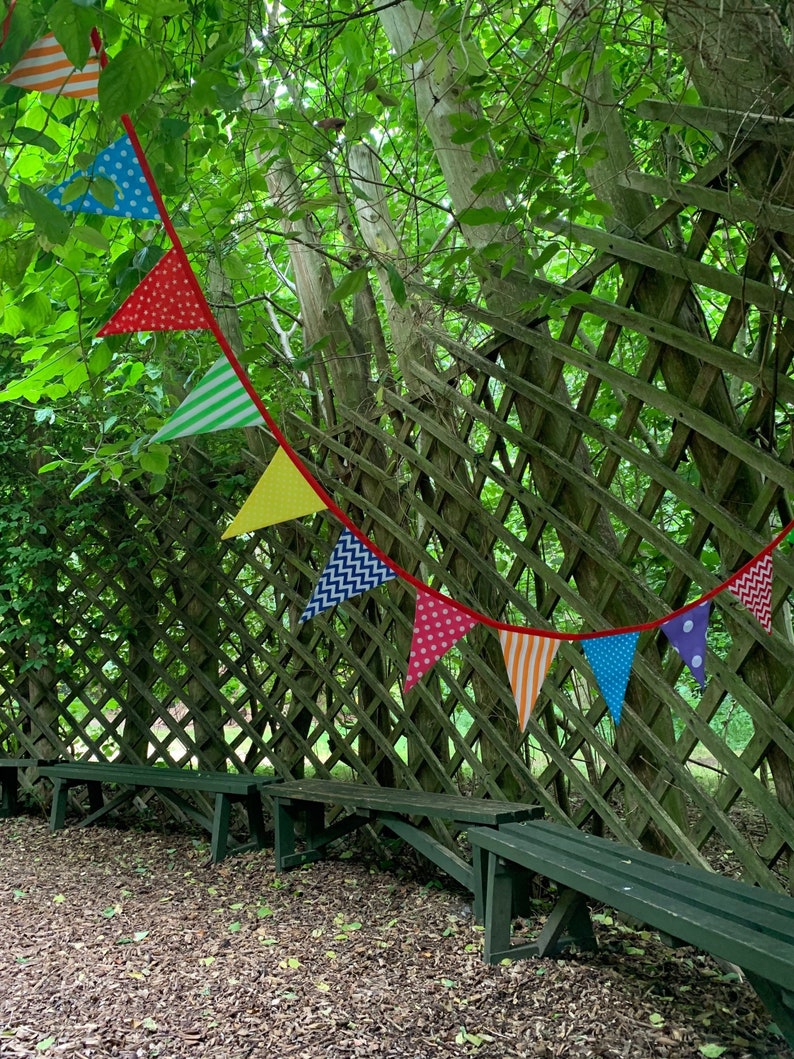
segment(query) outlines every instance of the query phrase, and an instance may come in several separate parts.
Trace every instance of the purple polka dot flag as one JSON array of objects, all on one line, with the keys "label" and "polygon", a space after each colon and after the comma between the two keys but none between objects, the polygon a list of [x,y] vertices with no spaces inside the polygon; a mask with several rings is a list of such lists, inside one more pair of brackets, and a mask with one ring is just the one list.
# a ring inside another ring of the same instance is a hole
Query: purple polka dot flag
[{"label": "purple polka dot flag", "polygon": [[[158,219],[159,214],[129,136],[125,135],[100,154],[86,171],[75,173],[47,193],[47,197],[64,212],[114,216],[132,219]],[[69,201],[63,202],[64,192],[79,178],[90,180],[99,176],[107,178],[114,186],[114,204],[109,206],[101,202],[91,193],[90,186],[84,193]]]},{"label": "purple polka dot flag", "polygon": [[172,331],[210,329],[211,319],[206,303],[199,299],[180,254],[173,247],[145,277],[106,324],[97,332],[98,336],[146,331]]},{"label": "purple polka dot flag", "polygon": [[686,664],[701,687],[705,688],[705,668],[706,638],[711,606],[709,600],[662,624],[661,628],[674,648]]},{"label": "purple polka dot flag", "polygon": [[730,590],[758,620],[769,634],[772,630],[772,594],[773,566],[772,553],[768,552],[755,562],[738,578],[730,583]]},{"label": "purple polka dot flag", "polygon": [[422,676],[474,626],[478,623],[478,619],[471,616],[451,603],[419,589],[417,595],[415,621],[407,675],[404,690],[409,691]]},{"label": "purple polka dot flag", "polygon": [[595,676],[616,726],[620,721],[625,693],[631,671],[639,633],[632,632],[597,638],[582,641],[583,650]]},{"label": "purple polka dot flag", "polygon": [[395,573],[346,528],[339,539],[316,587],[300,619],[301,623],[338,604],[373,589],[396,577]]}]

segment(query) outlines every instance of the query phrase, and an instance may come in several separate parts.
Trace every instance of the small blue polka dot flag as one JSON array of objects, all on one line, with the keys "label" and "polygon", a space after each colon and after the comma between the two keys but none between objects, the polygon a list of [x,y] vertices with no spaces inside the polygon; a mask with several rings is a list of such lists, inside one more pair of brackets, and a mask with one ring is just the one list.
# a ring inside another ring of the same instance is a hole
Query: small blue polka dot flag
[{"label": "small blue polka dot flag", "polygon": [[625,693],[632,666],[639,632],[632,632],[582,641],[583,649],[616,725],[620,720]]},{"label": "small blue polka dot flag", "polygon": [[[99,155],[87,170],[75,173],[47,193],[47,197],[64,212],[114,216],[132,219],[158,219],[159,213],[128,135],[124,135]],[[96,198],[90,190],[90,181],[99,176],[107,178],[113,184],[114,202],[110,206]],[[89,186],[84,193],[65,203],[63,201],[64,192],[78,178],[88,179]]]}]

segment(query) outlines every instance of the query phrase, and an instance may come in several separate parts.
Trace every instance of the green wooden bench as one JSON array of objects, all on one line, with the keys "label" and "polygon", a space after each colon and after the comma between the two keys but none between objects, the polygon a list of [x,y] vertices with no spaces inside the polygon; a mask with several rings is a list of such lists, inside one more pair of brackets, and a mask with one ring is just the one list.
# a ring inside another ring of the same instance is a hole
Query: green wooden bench
[{"label": "green wooden bench", "polygon": [[[278,871],[321,859],[330,843],[369,822],[377,820],[460,883],[475,893],[472,866],[460,855],[411,822],[412,818],[439,819],[452,822],[464,828],[475,825],[497,828],[509,822],[525,820],[541,815],[542,810],[535,805],[342,782],[313,780],[286,781],[269,789],[267,794],[274,804],[275,828],[275,864]],[[350,812],[325,825],[325,806],[342,807]],[[296,824],[303,824],[303,850],[296,850]]]},{"label": "green wooden bench", "polygon": [[53,759],[19,758],[0,758],[0,818],[10,817],[18,814],[20,810],[19,795],[19,770],[42,765]]},{"label": "green wooden bench", "polygon": [[[155,789],[166,794],[161,795],[210,832],[212,862],[221,861],[228,853],[263,848],[266,841],[261,798],[261,787],[273,782],[272,778],[245,774],[193,771],[183,769],[81,761],[44,766],[39,771],[53,781],[53,799],[50,818],[50,829],[55,832],[64,826],[68,792],[71,788],[86,785],[88,792],[90,813],[79,826],[88,826],[105,816],[142,789]],[[245,805],[251,842],[243,844],[232,843],[229,833],[231,807],[236,801]],[[209,817],[180,795],[179,790],[215,795],[213,816]],[[105,804],[102,789],[104,783],[126,788]]]},{"label": "green wooden bench", "polygon": [[[625,913],[657,930],[670,945],[689,944],[741,968],[790,1044],[794,1045],[794,899],[789,897],[570,828],[535,820],[498,829],[470,829],[469,834],[485,926],[484,960],[491,962],[524,957],[554,955],[570,943],[589,950],[597,946],[586,902],[588,898]],[[516,885],[527,884],[533,875],[543,876],[559,885],[560,897],[537,938],[529,944],[511,944],[511,913]]]}]

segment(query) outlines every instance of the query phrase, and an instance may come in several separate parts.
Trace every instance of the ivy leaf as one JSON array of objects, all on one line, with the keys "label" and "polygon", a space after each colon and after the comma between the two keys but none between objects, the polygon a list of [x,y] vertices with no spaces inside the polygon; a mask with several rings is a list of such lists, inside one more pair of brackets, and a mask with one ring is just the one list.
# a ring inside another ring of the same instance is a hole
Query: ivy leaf
[{"label": "ivy leaf", "polygon": [[136,109],[155,91],[161,79],[161,70],[154,53],[136,44],[126,44],[100,73],[98,91],[100,108],[104,116],[110,119],[115,119]]},{"label": "ivy leaf", "polygon": [[80,225],[73,228],[73,234],[75,238],[89,246],[104,252],[110,251],[110,244],[108,238],[101,232],[91,227],[84,225]]},{"label": "ivy leaf", "polygon": [[[141,468],[145,471],[152,474],[163,474],[167,470],[169,461],[167,447],[162,447],[158,446],[141,454],[140,461]],[[240,930],[239,922],[236,927],[233,923],[229,927],[230,930]]]},{"label": "ivy leaf", "polygon": [[92,178],[90,190],[92,194],[101,204],[110,209],[115,205],[116,197],[116,187],[112,180],[104,176],[96,176]]},{"label": "ivy leaf", "polygon": [[16,125],[13,130],[14,137],[21,142],[33,146],[37,146],[42,148],[52,155],[57,154],[60,148],[57,142],[51,137],[42,131],[33,129],[22,125]]},{"label": "ivy leaf", "polygon": [[390,290],[399,306],[404,306],[407,300],[407,296],[405,284],[403,278],[394,266],[387,263],[386,268]]},{"label": "ivy leaf", "polygon": [[360,268],[348,272],[337,285],[335,289],[330,295],[329,300],[332,303],[337,303],[362,291],[366,285],[367,281],[367,268]]},{"label": "ivy leaf", "polygon": [[70,230],[70,223],[68,219],[47,197],[26,184],[20,182],[19,187],[20,200],[23,206],[35,223],[36,229],[40,231],[50,243],[58,245],[63,244],[68,237]]},{"label": "ivy leaf", "polygon": [[498,210],[493,207],[488,206],[484,207],[469,207],[463,210],[458,216],[458,222],[472,226],[504,223],[507,218],[507,213],[503,210]]},{"label": "ivy leaf", "polygon": [[64,206],[68,204],[84,197],[90,186],[88,178],[81,175],[74,178],[63,191],[61,195],[61,204]]},{"label": "ivy leaf", "polygon": [[91,50],[91,32],[94,27],[95,13],[89,8],[79,5],[72,0],[56,0],[48,14],[49,26],[70,62],[78,69],[82,69],[88,61]]}]

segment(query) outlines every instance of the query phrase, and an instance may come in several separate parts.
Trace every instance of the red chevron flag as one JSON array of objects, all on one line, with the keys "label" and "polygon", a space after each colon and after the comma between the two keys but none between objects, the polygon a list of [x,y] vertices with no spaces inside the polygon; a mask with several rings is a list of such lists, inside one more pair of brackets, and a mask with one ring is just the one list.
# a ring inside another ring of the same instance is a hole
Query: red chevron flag
[{"label": "red chevron flag", "polygon": [[96,100],[98,96],[99,62],[96,55],[91,55],[83,69],[77,70],[69,60],[53,34],[49,34],[34,43],[5,78],[3,82],[28,90],[77,98]]},{"label": "red chevron flag", "polygon": [[767,553],[730,584],[730,590],[758,620],[769,634],[772,630],[772,554]]}]

